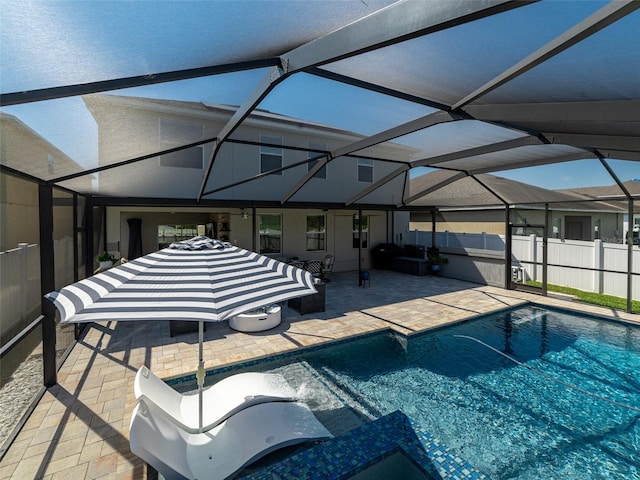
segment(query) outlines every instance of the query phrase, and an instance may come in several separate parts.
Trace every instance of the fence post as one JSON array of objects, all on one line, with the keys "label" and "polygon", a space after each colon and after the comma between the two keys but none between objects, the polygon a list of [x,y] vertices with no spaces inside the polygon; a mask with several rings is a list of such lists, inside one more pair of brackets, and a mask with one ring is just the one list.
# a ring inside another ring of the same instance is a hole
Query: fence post
[{"label": "fence post", "polygon": [[20,253],[20,319],[21,321],[25,320],[26,316],[27,304],[27,290],[28,286],[27,275],[28,271],[27,267],[28,263],[27,259],[28,249],[28,243],[19,243],[18,246]]},{"label": "fence post", "polygon": [[603,241],[600,239],[594,239],[593,266],[594,270],[593,275],[593,291],[599,293],[603,293],[603,276],[604,272],[602,271],[604,264],[604,254]]},{"label": "fence post", "polygon": [[536,234],[532,233],[529,237],[529,260],[533,266],[533,275],[531,275],[531,279],[535,282],[538,278],[538,260],[537,262],[538,255],[536,241]]}]

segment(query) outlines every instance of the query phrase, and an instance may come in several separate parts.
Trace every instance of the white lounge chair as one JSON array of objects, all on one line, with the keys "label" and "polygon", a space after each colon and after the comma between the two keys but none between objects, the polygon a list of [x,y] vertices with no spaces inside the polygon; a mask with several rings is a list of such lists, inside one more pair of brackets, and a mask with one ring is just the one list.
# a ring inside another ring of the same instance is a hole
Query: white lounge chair
[{"label": "white lounge chair", "polygon": [[[203,391],[203,410],[202,432],[209,430],[239,411],[256,404],[277,401],[295,401],[296,393],[281,375],[252,372],[248,372],[229,376]],[[199,398],[197,394],[184,395],[173,389],[149,370],[146,366],[142,366],[138,371],[135,378],[134,391],[136,399],[143,399],[154,404],[166,412],[177,425],[190,433],[199,433]]]},{"label": "white lounge chair", "polygon": [[331,438],[331,434],[316,418],[305,404],[293,402],[275,402],[258,404],[244,409],[205,433],[188,433],[170,420],[166,413],[153,404],[140,400],[134,409],[130,425],[130,447],[132,452],[154,468],[167,480],[180,479],[226,479],[260,458],[277,449],[312,440]]}]

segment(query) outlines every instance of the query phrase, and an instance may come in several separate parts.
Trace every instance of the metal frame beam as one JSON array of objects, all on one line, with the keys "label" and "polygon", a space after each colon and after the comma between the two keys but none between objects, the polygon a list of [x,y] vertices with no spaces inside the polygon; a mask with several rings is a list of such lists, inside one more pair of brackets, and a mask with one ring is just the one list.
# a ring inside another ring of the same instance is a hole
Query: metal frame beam
[{"label": "metal frame beam", "polygon": [[628,210],[627,214],[629,219],[628,224],[627,249],[627,287],[626,310],[628,313],[632,313],[633,279],[633,243],[632,238],[634,207],[634,199],[623,183],[607,162],[602,157],[598,157],[601,163],[627,198],[628,204]]},{"label": "metal frame beam", "polygon": [[292,50],[281,56],[283,66],[289,73],[320,65],[326,64],[432,33],[436,32],[532,3],[531,1],[479,0],[472,2],[457,1],[453,2],[433,2],[426,8],[422,2],[403,0],[324,36]]},{"label": "metal frame beam", "polygon": [[273,88],[285,78],[283,69],[279,65],[271,69],[263,78],[254,91],[247,97],[243,103],[225,125],[218,134],[212,154],[205,171],[197,199],[197,202],[201,200],[219,150],[222,144],[269,93]]},{"label": "metal frame beam", "polygon": [[549,132],[545,131],[544,134],[553,144],[564,144],[579,147],[577,148],[607,149],[612,148],[636,152],[640,152],[640,138],[636,136],[616,135],[602,135],[567,133]]},{"label": "metal frame beam", "polygon": [[453,109],[461,108],[551,58],[634,11],[640,7],[640,3],[636,0],[618,0],[609,3],[587,18],[541,48],[488,82],[453,105]]},{"label": "metal frame beam", "polygon": [[40,265],[41,280],[40,284],[41,292],[42,330],[43,378],[45,388],[57,384],[56,351],[55,305],[43,296],[55,290],[55,277],[53,228],[54,224],[53,213],[53,186],[40,184],[38,192],[39,211]]},{"label": "metal frame beam", "polygon": [[308,182],[315,174],[318,170],[334,159],[402,136],[439,124],[468,118],[465,114],[449,112],[438,111],[406,123],[352,143],[339,148],[329,153],[324,161],[321,159],[318,164],[293,186],[282,199],[280,203],[284,204]]},{"label": "metal frame beam", "polygon": [[469,170],[469,174],[475,175],[479,174],[503,171],[552,164],[585,159],[596,159],[597,155],[594,153],[584,151],[586,152],[578,152],[574,154],[570,154],[553,157],[543,158],[536,160],[528,160],[520,162],[515,162],[507,164],[496,165],[491,167],[485,167]]},{"label": "metal frame beam", "polygon": [[447,154],[415,160],[410,163],[411,167],[428,166],[437,168],[437,165],[450,161],[502,151],[532,145],[540,145],[544,143],[542,140],[534,136],[523,137],[487,145],[480,146]]},{"label": "metal frame beam", "polygon": [[406,172],[410,169],[408,165],[404,165],[395,170],[384,177],[363,190],[346,201],[345,204],[347,207],[351,205],[383,185],[399,176],[400,175]]},{"label": "metal frame beam", "polygon": [[454,175],[433,185],[430,187],[419,192],[404,200],[402,204],[409,204],[416,200],[425,196],[458,180],[468,176],[467,172],[459,172]]},{"label": "metal frame beam", "polygon": [[275,57],[260,60],[195,68],[169,72],[155,73],[94,82],[31,90],[22,92],[0,94],[0,105],[6,106],[23,104],[40,101],[57,99],[115,90],[176,81],[247,70],[270,67],[279,64],[279,59]]},{"label": "metal frame beam", "polygon": [[304,70],[305,74],[306,73],[367,90],[403,100],[413,103],[423,105],[434,108],[438,110],[449,110],[450,106],[442,103],[420,97],[387,87],[337,73],[326,69],[316,67],[312,67]]},{"label": "metal frame beam", "polygon": [[594,122],[639,123],[637,112],[640,108],[640,100],[611,100],[609,101],[584,101],[539,103],[479,104],[468,105],[464,110],[477,119],[487,121],[507,121],[517,123],[524,123],[543,124],[549,122],[567,127],[573,124],[588,123]]}]

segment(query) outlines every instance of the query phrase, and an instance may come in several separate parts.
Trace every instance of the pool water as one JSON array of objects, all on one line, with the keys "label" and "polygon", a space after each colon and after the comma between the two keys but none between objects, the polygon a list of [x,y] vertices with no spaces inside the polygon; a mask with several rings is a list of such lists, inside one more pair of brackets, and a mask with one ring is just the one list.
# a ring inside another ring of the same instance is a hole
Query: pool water
[{"label": "pool water", "polygon": [[[406,338],[388,333],[305,354],[303,361],[323,376],[323,381],[347,395],[355,406],[368,416],[380,416],[400,409],[459,455],[493,479],[537,480],[542,479],[640,479],[640,328],[593,318],[527,306],[433,332]],[[500,355],[489,346],[510,357]]]}]

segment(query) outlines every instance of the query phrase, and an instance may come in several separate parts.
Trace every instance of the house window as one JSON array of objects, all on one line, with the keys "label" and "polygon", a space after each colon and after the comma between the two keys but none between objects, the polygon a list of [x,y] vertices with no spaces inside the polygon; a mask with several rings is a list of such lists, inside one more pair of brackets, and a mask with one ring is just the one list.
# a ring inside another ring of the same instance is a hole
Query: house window
[{"label": "house window", "polygon": [[54,157],[50,154],[47,154],[48,173],[50,174],[54,174],[55,172],[55,161]]},{"label": "house window", "polygon": [[198,234],[198,225],[194,224],[183,224],[179,225],[173,224],[168,225],[158,225],[158,249],[167,248],[172,243],[187,240],[192,238]]},{"label": "house window", "polygon": [[[308,158],[313,158],[323,154],[324,151],[326,151],[326,144],[322,142],[317,142],[309,141],[309,146],[310,150],[308,153]],[[313,178],[326,179],[327,177],[327,169],[325,164],[321,169],[316,172]],[[312,170],[319,160],[312,160],[307,163],[308,171]]]},{"label": "house window", "polygon": [[362,182],[373,183],[373,160],[369,159],[358,159],[358,181]]},{"label": "house window", "polygon": [[281,241],[282,239],[282,216],[279,214],[261,214],[259,217],[259,234],[260,254],[277,253],[282,253]]},{"label": "house window", "polygon": [[[362,248],[368,248],[368,216],[364,216],[360,217],[357,214],[353,216],[353,224],[352,228],[353,234],[353,248],[359,248],[361,242]],[[360,224],[361,226],[361,231],[362,237],[360,237]]]},{"label": "house window", "polygon": [[[282,145],[282,136],[265,135],[261,135],[261,143],[266,144],[260,146],[260,172],[263,173],[269,172],[273,170],[282,168],[283,164],[283,151],[281,147],[273,146],[274,145]],[[282,171],[280,169],[279,171],[272,173],[272,175],[282,175]]]},{"label": "house window", "polygon": [[325,222],[325,215],[307,215],[306,249],[308,251],[325,251],[325,246],[326,231]]},{"label": "house window", "polygon": [[[179,121],[171,119],[160,119],[160,139],[163,150],[195,142],[203,138],[203,127],[201,124]],[[199,145],[159,156],[159,165],[165,167],[173,167],[188,168],[202,170],[204,169],[204,147]]]}]

